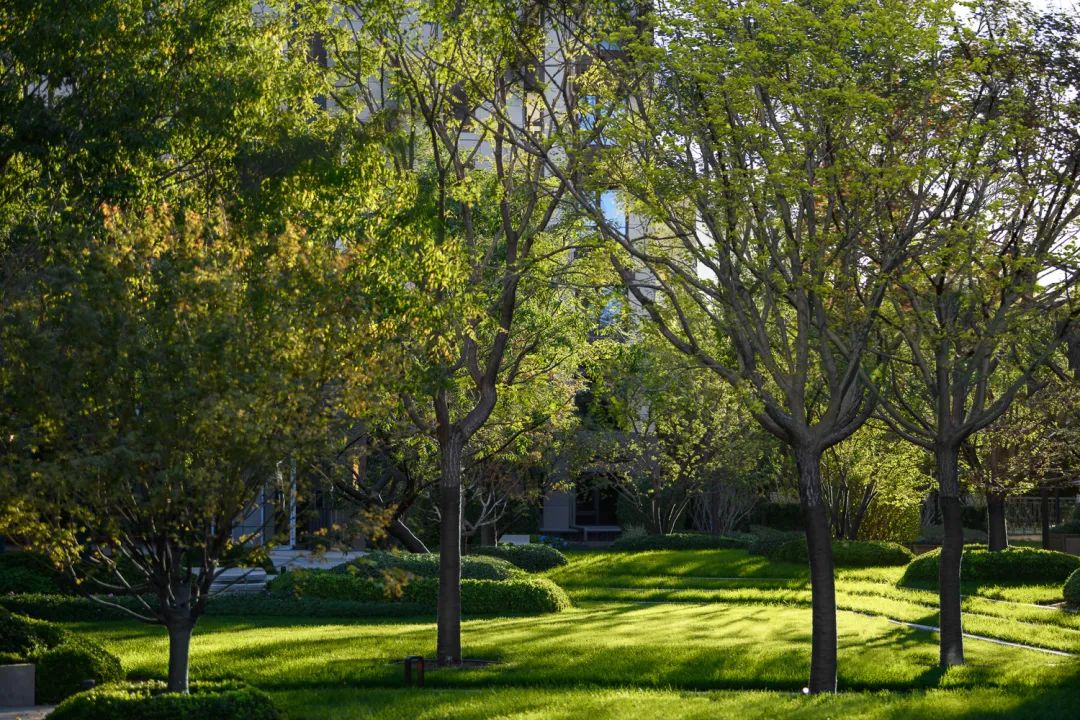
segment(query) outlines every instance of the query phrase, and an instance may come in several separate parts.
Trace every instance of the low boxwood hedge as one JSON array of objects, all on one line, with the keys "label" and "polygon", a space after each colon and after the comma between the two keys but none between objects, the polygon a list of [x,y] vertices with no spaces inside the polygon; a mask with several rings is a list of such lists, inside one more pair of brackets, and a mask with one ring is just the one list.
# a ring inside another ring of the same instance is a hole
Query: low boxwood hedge
[{"label": "low boxwood hedge", "polygon": [[702,533],[695,533],[685,532],[662,535],[634,535],[621,537],[611,544],[611,550],[634,551],[661,550],[685,550],[747,548],[749,543],[746,539]]},{"label": "low boxwood hedge", "polygon": [[137,683],[121,683],[106,685],[75,695],[62,702],[49,716],[50,720],[151,720],[280,720],[283,716],[265,693],[236,682],[196,682],[191,684],[189,695],[165,693],[165,683],[158,681]]},{"label": "low boxwood hedge", "polygon": [[[944,533],[943,525],[930,525],[921,528],[919,537],[914,541],[918,544],[939,544],[943,543]],[[984,531],[963,526],[962,531],[964,542],[973,544],[986,543],[987,539],[987,535]]]},{"label": "low boxwood hedge", "polygon": [[[558,612],[570,607],[571,603],[565,591],[553,582],[545,578],[528,578],[504,581],[462,580],[461,599],[463,614],[492,616],[499,615],[528,615]],[[415,603],[433,610],[437,607],[438,593],[438,580],[423,577],[409,583],[404,587],[403,601]]]},{"label": "low boxwood hedge", "polygon": [[[405,617],[427,614],[427,608],[399,601],[363,602],[307,597],[295,597],[273,593],[231,593],[210,597],[204,614],[211,616],[248,616],[332,618]],[[130,615],[119,609],[102,605],[86,597],[41,595],[18,595],[1,598],[3,605],[15,612],[32,617],[57,622],[74,622],[130,619]],[[117,601],[136,607],[137,601],[133,597]]]},{"label": "low boxwood hedge", "polygon": [[1063,589],[1063,595],[1065,600],[1072,605],[1080,605],[1080,568],[1071,573],[1064,584]]},{"label": "low boxwood hedge", "polygon": [[393,591],[383,580],[356,574],[333,571],[298,569],[282,573],[269,582],[268,589],[273,594],[296,598],[312,597],[333,600],[347,600],[363,602],[382,602],[394,600]]},{"label": "low boxwood hedge", "polygon": [[[376,579],[381,579],[384,570],[400,570],[422,577],[437,577],[439,572],[439,553],[421,553],[405,554],[380,551],[374,551],[363,557],[335,567],[334,572],[364,575]],[[522,575],[520,570],[511,563],[498,557],[491,557],[470,555],[462,557],[461,575],[463,579],[505,580]]]},{"label": "low boxwood hedge", "polygon": [[24,616],[5,610],[0,612],[0,652],[25,659],[59,645],[69,639],[69,632],[49,622]]},{"label": "low boxwood hedge", "polygon": [[[877,541],[844,541],[834,540],[832,544],[834,566],[841,568],[857,568],[907,565],[914,557],[913,553],[907,548],[896,543]],[[789,541],[773,548],[767,556],[772,560],[804,564],[808,562],[807,542],[804,536]]]},{"label": "low boxwood hedge", "polygon": [[[1016,585],[1031,584],[1062,583],[1080,567],[1080,557],[1056,551],[1022,547],[1012,547],[992,553],[982,546],[969,545],[964,548],[961,569],[961,581],[983,584]],[[909,564],[901,580],[903,584],[937,583],[940,548],[919,556]]]},{"label": "low boxwood hedge", "polygon": [[564,554],[555,548],[544,544],[533,544],[521,545],[503,544],[495,546],[480,546],[472,549],[468,557],[485,556],[502,559],[527,572],[541,572],[565,565],[568,561]]},{"label": "low boxwood hedge", "polygon": [[760,526],[752,526],[750,536],[746,544],[747,551],[753,555],[771,557],[779,548],[788,543],[804,537],[803,532],[782,531]]},{"label": "low boxwood hedge", "polygon": [[52,623],[23,616],[4,610],[0,613],[0,654],[5,662],[31,662],[36,664],[36,694],[38,703],[56,703],[79,691],[85,681],[92,680],[96,683],[115,682],[124,676],[119,659],[94,642],[80,638]]},{"label": "low boxwood hedge", "polygon": [[93,680],[95,684],[104,684],[119,681],[124,677],[119,659],[95,643],[82,640],[71,640],[37,655],[33,659],[36,665],[36,697],[39,704],[56,704],[82,690],[85,681]]},{"label": "low boxwood hedge", "polygon": [[[473,615],[533,614],[559,611],[569,606],[569,599],[560,587],[545,578],[520,578],[500,581],[462,579],[462,612]],[[388,598],[383,584],[371,578],[330,571],[302,570],[283,574],[270,583],[271,592],[292,597],[361,602],[385,602]],[[415,577],[402,584],[400,600],[404,603],[429,611],[437,608],[438,582],[436,578]]]}]

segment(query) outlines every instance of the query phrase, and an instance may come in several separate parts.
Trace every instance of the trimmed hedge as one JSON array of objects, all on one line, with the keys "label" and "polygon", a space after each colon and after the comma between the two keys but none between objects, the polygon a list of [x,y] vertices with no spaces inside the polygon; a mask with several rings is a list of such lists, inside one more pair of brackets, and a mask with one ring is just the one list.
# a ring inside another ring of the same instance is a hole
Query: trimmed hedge
[{"label": "trimmed hedge", "polygon": [[1079,569],[1070,574],[1063,587],[1063,595],[1065,600],[1071,604],[1076,605],[1080,605],[1080,569]]},{"label": "trimmed hedge", "polygon": [[336,600],[346,600],[364,602],[383,602],[393,600],[390,590],[384,581],[360,575],[334,571],[298,569],[282,573],[272,580],[267,586],[271,593],[288,597],[299,598],[309,597]]},{"label": "trimmed hedge", "polygon": [[[571,607],[570,600],[563,589],[547,578],[530,578],[504,581],[472,580],[462,580],[461,599],[463,615],[528,615],[558,612]],[[437,606],[438,596],[438,580],[424,578],[412,581],[405,586],[402,599],[434,610]]]},{"label": "trimmed hedge", "polygon": [[25,660],[39,653],[60,645],[69,639],[69,633],[62,628],[45,621],[15,614],[5,610],[0,613],[0,652],[21,658]]},{"label": "trimmed hedge", "polygon": [[[922,544],[942,544],[944,535],[944,527],[940,525],[922,526],[919,536],[915,542]],[[964,542],[974,544],[987,542],[987,534],[983,531],[963,526],[962,530]]]},{"label": "trimmed hedge", "polygon": [[747,544],[747,550],[749,554],[761,556],[770,557],[781,547],[790,542],[804,537],[802,532],[796,532],[782,531],[760,526],[752,526],[751,536]]},{"label": "trimmed hedge", "polygon": [[[402,570],[423,577],[437,577],[439,570],[439,553],[400,554],[381,551],[374,551],[363,557],[335,567],[333,572],[358,574],[378,580],[382,578],[384,570]],[[521,576],[521,571],[511,563],[497,557],[462,556],[462,579],[504,580]]]},{"label": "trimmed hedge", "polygon": [[185,695],[165,692],[165,683],[158,681],[107,685],[78,694],[61,703],[49,716],[50,720],[114,720],[119,717],[128,720],[279,720],[283,717],[266,693],[236,682],[195,682],[190,685],[190,694]]},{"label": "trimmed hedge", "polygon": [[81,691],[85,680],[92,680],[98,685],[119,681],[124,677],[119,659],[97,644],[86,641],[69,641],[33,657],[36,667],[36,699],[39,704],[55,704]]},{"label": "trimmed hedge", "polygon": [[41,556],[25,552],[0,552],[0,594],[17,593],[65,593],[69,590],[62,575]]},{"label": "trimmed hedge", "polygon": [[114,682],[124,677],[120,661],[98,644],[77,637],[52,623],[15,614],[5,610],[0,613],[0,654],[5,662],[32,662],[36,664],[36,698],[38,703],[56,703],[80,690],[84,681],[92,679],[96,683]]},{"label": "trimmed hedge", "polygon": [[611,550],[634,551],[661,550],[684,550],[748,548],[748,541],[743,539],[703,533],[688,533],[673,533],[665,535],[643,535],[620,537],[611,546]]},{"label": "trimmed hedge", "polygon": [[[462,580],[462,612],[473,615],[534,614],[560,611],[570,606],[569,598],[560,587],[545,578],[499,580]],[[287,596],[345,601],[377,602],[386,600],[383,585],[369,578],[329,571],[303,570],[283,574],[271,583],[271,591]],[[435,578],[415,577],[403,585],[401,599],[403,603],[429,611],[437,608],[438,582]]]},{"label": "trimmed hedge", "polygon": [[[857,568],[907,565],[914,557],[913,553],[907,548],[896,543],[879,541],[840,541],[834,540],[832,544],[834,566],[841,568]],[[805,537],[800,537],[773,548],[768,557],[772,560],[796,563],[808,563],[807,543]]]},{"label": "trimmed hedge", "polygon": [[[992,553],[982,546],[969,545],[964,547],[961,569],[961,579],[966,582],[1008,585],[1062,583],[1080,567],[1080,557],[1055,551],[1021,547],[1012,547]],[[919,556],[909,564],[900,583],[925,582],[937,583],[940,548]]]},{"label": "trimmed hedge", "polygon": [[[397,601],[363,602],[306,597],[294,597],[281,594],[259,593],[237,593],[214,596],[208,600],[205,613],[209,616],[242,616],[340,618],[407,617],[427,614],[427,609],[414,604]],[[2,603],[11,610],[31,617],[57,622],[74,622],[130,619],[130,615],[118,609],[104,606],[85,597],[41,595],[17,595],[3,598]],[[135,598],[125,598],[119,601],[135,608]]]},{"label": "trimmed hedge", "polygon": [[521,545],[504,544],[495,546],[480,546],[471,550],[471,555],[466,557],[487,556],[501,559],[527,572],[540,572],[566,565],[568,561],[564,554],[557,549],[545,544],[535,544]]}]

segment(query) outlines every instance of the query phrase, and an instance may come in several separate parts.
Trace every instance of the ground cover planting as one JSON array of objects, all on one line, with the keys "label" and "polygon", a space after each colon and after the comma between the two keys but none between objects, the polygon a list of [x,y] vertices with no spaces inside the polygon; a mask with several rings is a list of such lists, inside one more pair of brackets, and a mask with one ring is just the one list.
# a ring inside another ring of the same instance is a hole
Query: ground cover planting
[{"label": "ground cover planting", "polygon": [[[771,561],[739,550],[718,550],[568,553],[568,563],[542,575],[566,589],[575,607],[543,616],[466,619],[463,628],[466,656],[497,661],[483,668],[429,670],[425,689],[403,688],[401,657],[434,654],[434,617],[357,619],[209,616],[197,628],[192,648],[193,678],[238,680],[264,691],[292,718],[510,717],[515,718],[629,717],[659,713],[672,718],[773,716],[778,717],[1060,717],[1064,701],[1080,688],[1080,659],[1063,653],[1080,653],[1080,616],[1057,608],[970,594],[964,600],[966,632],[1031,648],[970,639],[967,665],[945,671],[937,667],[936,634],[894,621],[934,626],[936,622],[935,592],[898,586],[903,567],[838,571],[840,695],[826,699],[801,696],[809,654],[809,601],[805,568]],[[70,629],[95,639],[120,656],[131,678],[162,678],[166,638],[158,629],[127,622],[69,622]]]}]

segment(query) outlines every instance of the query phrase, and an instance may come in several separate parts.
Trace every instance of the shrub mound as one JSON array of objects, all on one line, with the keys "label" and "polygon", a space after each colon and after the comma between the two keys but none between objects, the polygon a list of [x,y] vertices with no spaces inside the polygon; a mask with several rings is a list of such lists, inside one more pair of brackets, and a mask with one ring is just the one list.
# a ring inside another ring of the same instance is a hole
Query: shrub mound
[{"label": "shrub mound", "polygon": [[[896,543],[879,541],[838,541],[834,540],[832,544],[834,565],[841,568],[857,568],[907,565],[914,557],[913,553],[905,547]],[[796,563],[808,563],[808,554],[805,536],[789,541],[773,548],[767,555],[772,560]]]},{"label": "shrub mound", "polygon": [[[283,574],[270,583],[271,593],[302,598],[317,598],[336,601],[381,602],[399,599],[404,604],[426,612],[437,608],[438,582],[436,578],[416,577],[403,583],[399,589],[400,595],[396,598],[393,589],[378,580],[353,574],[315,570],[299,570]],[[534,614],[557,612],[570,606],[569,598],[559,586],[545,578],[517,578],[503,581],[462,579],[462,612],[473,615]]]},{"label": "shrub mound", "polygon": [[78,692],[87,679],[99,684],[114,682],[124,677],[119,659],[97,644],[77,637],[52,623],[19,615],[3,610],[0,614],[0,655],[4,662],[32,662],[36,664],[36,698],[39,703],[56,703]]},{"label": "shrub mound", "polygon": [[296,598],[318,598],[334,600],[348,600],[362,602],[380,602],[394,600],[394,589],[383,580],[346,572],[317,570],[298,569],[282,573],[273,579],[267,586],[271,593]]},{"label": "shrub mound", "polygon": [[484,556],[502,559],[527,572],[540,572],[568,564],[567,558],[557,549],[545,544],[512,545],[508,544],[493,546],[482,546],[472,549],[469,557]]},{"label": "shrub mound", "polygon": [[35,656],[37,678],[36,693],[38,703],[55,704],[81,691],[84,681],[91,679],[97,684],[116,682],[124,677],[119,659],[95,643],[81,640],[67,642]]},{"label": "shrub mound", "polygon": [[[943,525],[930,525],[921,527],[919,536],[915,542],[921,544],[939,544],[943,543],[944,533]],[[967,527],[962,528],[964,543],[978,544],[987,542],[987,535],[985,531]]]},{"label": "shrub mound", "polygon": [[[1062,583],[1080,567],[1080,557],[1054,551],[1022,547],[1013,547],[992,553],[982,546],[969,545],[964,548],[961,570],[961,579],[966,582],[1007,585]],[[901,580],[902,584],[930,582],[937,584],[940,548],[919,556],[909,564]]]},{"label": "shrub mound", "polygon": [[[462,580],[462,613],[468,615],[527,615],[559,612],[571,606],[569,598],[563,589],[547,578],[526,578],[499,582],[482,580]],[[434,579],[424,578],[409,583],[404,587],[403,599],[432,610],[436,609],[438,597],[438,582]]]},{"label": "shrub mound", "polygon": [[0,552],[0,594],[19,593],[66,593],[69,589],[61,574],[42,557],[28,552]]},{"label": "shrub mound", "polygon": [[802,532],[783,531],[761,526],[752,526],[750,536],[746,546],[749,554],[770,557],[781,547],[786,544],[804,537]]},{"label": "shrub mound", "polygon": [[611,550],[632,551],[663,550],[685,550],[747,548],[748,544],[746,540],[732,537],[702,533],[694,533],[687,532],[662,535],[633,535],[621,537],[611,545]]},{"label": "shrub mound", "polygon": [[[307,597],[298,597],[277,593],[233,593],[209,597],[205,613],[210,616],[243,616],[337,618],[407,617],[425,614],[427,609],[414,604],[397,601],[364,602]],[[8,609],[31,617],[57,622],[74,622],[130,619],[130,615],[119,609],[101,605],[88,598],[75,596],[37,595],[16,595],[4,597],[2,602]],[[114,598],[119,603],[137,609],[138,601],[134,598]]]},{"label": "shrub mound", "polygon": [[157,681],[106,685],[76,695],[61,703],[49,716],[50,720],[113,720],[117,718],[132,720],[279,720],[283,717],[266,693],[235,682],[192,682],[189,695],[165,693],[165,683]]},{"label": "shrub mound", "polygon": [[1069,603],[1075,605],[1080,605],[1080,568],[1069,575],[1063,587],[1063,595],[1065,600]]},{"label": "shrub mound", "polygon": [[[378,580],[382,578],[384,570],[401,570],[422,577],[438,577],[439,553],[400,554],[381,551],[374,551],[363,557],[335,567],[333,571],[339,573],[357,574]],[[510,562],[498,557],[462,556],[462,579],[505,580],[521,576],[521,571]]]}]

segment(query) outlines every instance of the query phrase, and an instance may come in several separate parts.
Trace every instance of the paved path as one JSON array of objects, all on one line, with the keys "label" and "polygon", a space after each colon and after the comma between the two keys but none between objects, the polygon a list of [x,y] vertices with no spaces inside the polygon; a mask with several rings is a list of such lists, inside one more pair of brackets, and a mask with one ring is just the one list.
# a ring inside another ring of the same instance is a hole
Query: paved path
[{"label": "paved path", "polygon": [[28,708],[0,708],[0,720],[42,720],[55,706],[36,706]]}]

